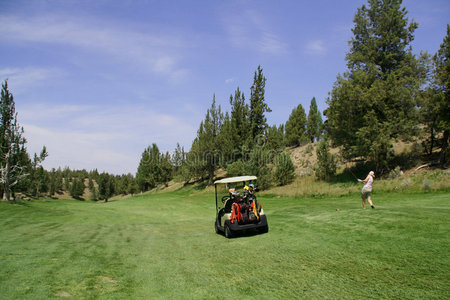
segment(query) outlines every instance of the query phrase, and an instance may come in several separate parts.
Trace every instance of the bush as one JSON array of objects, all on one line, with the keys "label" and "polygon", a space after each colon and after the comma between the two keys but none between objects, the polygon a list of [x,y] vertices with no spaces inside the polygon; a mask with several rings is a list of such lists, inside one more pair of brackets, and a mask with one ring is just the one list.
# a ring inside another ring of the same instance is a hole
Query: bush
[{"label": "bush", "polygon": [[335,176],[337,167],[335,155],[331,154],[329,151],[328,141],[325,139],[320,142],[316,150],[317,158],[317,166],[315,169],[316,177],[319,179],[323,179],[328,180]]},{"label": "bush", "polygon": [[390,171],[388,178],[390,179],[394,179],[398,177],[403,175],[403,173],[398,165],[396,168]]},{"label": "bush", "polygon": [[263,147],[256,147],[250,152],[248,161],[245,164],[246,170],[249,175],[254,175],[258,177],[257,185],[259,189],[263,190],[268,189],[271,185],[273,178],[272,170],[270,166],[272,159],[272,152],[262,148]]},{"label": "bush", "polygon": [[433,183],[433,181],[426,179],[424,180],[423,181],[423,189],[426,191],[431,191]]},{"label": "bush", "polygon": [[241,161],[243,160],[237,160],[237,161],[227,165],[226,169],[227,173],[227,176],[230,177],[238,176],[247,175],[245,164]]},{"label": "bush", "polygon": [[294,171],[295,171],[295,167],[290,157],[286,152],[282,152],[280,156],[279,157],[275,173],[275,180],[281,185],[285,185],[292,182],[293,181],[295,176]]}]

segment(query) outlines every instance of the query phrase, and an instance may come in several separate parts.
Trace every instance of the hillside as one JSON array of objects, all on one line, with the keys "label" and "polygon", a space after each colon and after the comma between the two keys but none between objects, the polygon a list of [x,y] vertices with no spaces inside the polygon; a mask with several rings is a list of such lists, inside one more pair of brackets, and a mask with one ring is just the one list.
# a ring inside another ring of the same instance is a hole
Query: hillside
[{"label": "hillside", "polygon": [[[301,195],[305,196],[314,195],[318,196],[323,195],[342,195],[359,191],[360,186],[356,181],[354,177],[348,170],[350,167],[359,178],[363,178],[367,172],[366,170],[355,168],[356,162],[345,162],[339,157],[339,148],[331,148],[330,152],[336,155],[338,164],[337,176],[329,182],[320,181],[315,178],[314,169],[317,163],[317,159],[316,150],[318,143],[310,143],[299,147],[287,148],[286,151],[290,156],[296,168],[295,170],[296,178],[291,184],[284,186],[273,186],[267,190],[260,192],[263,194],[270,194],[296,196]],[[450,176],[449,171],[436,168],[430,168],[428,164],[424,165],[424,160],[417,159],[413,162],[409,161],[406,165],[411,167],[405,168],[398,167],[396,170],[377,178],[374,187],[378,191],[409,190],[443,190],[450,188]],[[175,180],[171,180],[167,186],[161,185],[154,189],[146,193],[163,193],[181,190],[191,190],[196,193],[203,193],[214,192],[211,188],[205,188],[205,183],[191,183],[187,185]],[[396,143],[393,149],[396,155],[403,160],[408,159],[415,144],[409,143]],[[88,179],[84,182],[86,187],[82,196],[79,200],[89,200],[92,198],[88,188]],[[68,192],[63,191],[54,195],[53,199],[73,199]],[[133,195],[117,195],[108,200],[113,201],[127,199]],[[218,169],[215,174],[216,178],[223,178],[227,176],[226,170]],[[98,188],[97,182],[93,184]]]}]

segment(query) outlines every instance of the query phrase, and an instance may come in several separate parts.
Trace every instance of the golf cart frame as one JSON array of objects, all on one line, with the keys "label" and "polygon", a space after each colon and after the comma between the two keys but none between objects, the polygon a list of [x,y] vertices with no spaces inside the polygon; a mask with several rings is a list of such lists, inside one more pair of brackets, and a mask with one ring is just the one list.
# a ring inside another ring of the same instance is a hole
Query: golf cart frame
[{"label": "golf cart frame", "polygon": [[[240,176],[221,179],[214,182],[215,190],[216,209],[215,232],[219,234],[223,234],[228,238],[234,237],[237,233],[249,230],[255,230],[260,233],[264,233],[268,232],[268,225],[266,215],[265,215],[260,203],[256,200],[254,193],[246,191],[245,193],[233,193],[229,192],[220,199],[218,197],[218,185],[226,185],[226,192],[231,188],[239,187],[243,188],[258,179],[256,176]],[[238,220],[235,213],[238,207],[242,208],[241,213],[247,213],[247,216],[253,214],[252,217],[245,220]]]}]

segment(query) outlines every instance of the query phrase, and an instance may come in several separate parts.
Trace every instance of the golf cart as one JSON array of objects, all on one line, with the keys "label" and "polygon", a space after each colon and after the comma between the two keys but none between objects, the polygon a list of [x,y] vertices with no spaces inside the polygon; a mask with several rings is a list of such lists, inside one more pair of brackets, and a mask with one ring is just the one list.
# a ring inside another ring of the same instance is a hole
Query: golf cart
[{"label": "golf cart", "polygon": [[[255,176],[240,176],[221,179],[214,182],[215,187],[216,209],[216,214],[215,229],[216,233],[224,233],[227,238],[232,238],[236,233],[249,230],[255,230],[260,233],[264,233],[268,232],[268,226],[267,219],[261,206],[254,193],[254,181],[258,178]],[[225,193],[219,200],[218,196],[218,188],[224,191],[219,191]],[[242,191],[240,193],[238,189]]]}]

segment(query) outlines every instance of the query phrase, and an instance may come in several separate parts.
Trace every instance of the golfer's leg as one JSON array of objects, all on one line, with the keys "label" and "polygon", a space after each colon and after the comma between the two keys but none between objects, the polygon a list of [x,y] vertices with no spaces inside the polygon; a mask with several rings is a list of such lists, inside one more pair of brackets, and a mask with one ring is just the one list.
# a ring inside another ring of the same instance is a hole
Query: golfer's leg
[{"label": "golfer's leg", "polygon": [[368,198],[368,203],[369,201],[370,206],[374,206],[373,205],[370,195]]},{"label": "golfer's leg", "polygon": [[362,205],[364,209],[365,207],[365,200],[366,199],[362,198]]}]

